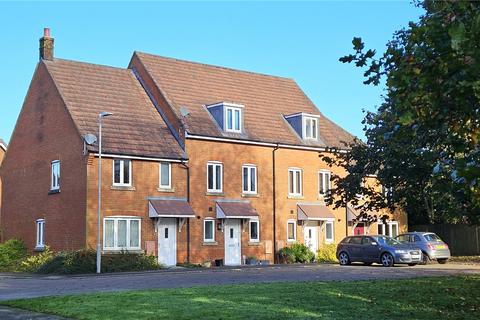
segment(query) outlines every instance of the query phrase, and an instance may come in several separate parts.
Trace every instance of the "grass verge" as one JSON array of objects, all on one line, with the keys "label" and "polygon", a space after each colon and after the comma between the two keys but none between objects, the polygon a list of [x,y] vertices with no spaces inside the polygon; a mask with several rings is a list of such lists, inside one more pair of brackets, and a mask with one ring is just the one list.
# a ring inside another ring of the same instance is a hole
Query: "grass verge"
[{"label": "grass verge", "polygon": [[5,305],[79,319],[440,319],[475,319],[480,313],[480,275],[459,277],[425,278],[402,280],[391,280],[340,282],[305,282],[196,287],[192,288],[152,290],[49,297],[1,302]]}]

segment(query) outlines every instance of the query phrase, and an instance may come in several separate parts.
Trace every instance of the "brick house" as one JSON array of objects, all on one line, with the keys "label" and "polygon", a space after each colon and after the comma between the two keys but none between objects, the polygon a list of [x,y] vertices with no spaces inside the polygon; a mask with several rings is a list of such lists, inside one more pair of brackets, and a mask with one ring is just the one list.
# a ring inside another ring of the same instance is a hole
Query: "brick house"
[{"label": "brick house", "polygon": [[[1,168],[3,160],[4,159],[7,148],[7,144],[1,139],[0,140],[0,168]],[[1,208],[2,190],[2,184],[1,175],[0,178],[0,216],[1,214]],[[1,223],[0,226],[0,240],[2,239],[1,228]],[[1,216],[0,218],[0,224],[1,222]]]},{"label": "brick house", "polygon": [[[339,242],[346,234],[368,229],[348,228],[355,213],[353,208],[333,209],[324,205],[324,198],[331,186],[330,176],[345,174],[340,168],[329,168],[319,156],[330,147],[340,147],[353,137],[322,114],[293,80],[135,52],[127,69],[57,59],[53,55],[53,40],[47,31],[40,41],[40,58],[9,146],[9,151],[1,170],[4,187],[1,227],[5,239],[15,237],[23,239],[32,250],[41,250],[47,245],[56,250],[95,248],[97,239],[98,181],[99,154],[98,143],[91,135],[98,135],[98,117],[101,112],[112,112],[103,120],[101,233],[103,252],[138,251],[156,255],[161,263],[169,265],[185,262],[199,263],[221,259],[226,265],[238,265],[251,256],[273,262],[276,250],[295,242],[305,243],[314,251],[325,244]],[[388,220],[368,232],[394,234],[407,227],[404,214],[388,214]]]}]

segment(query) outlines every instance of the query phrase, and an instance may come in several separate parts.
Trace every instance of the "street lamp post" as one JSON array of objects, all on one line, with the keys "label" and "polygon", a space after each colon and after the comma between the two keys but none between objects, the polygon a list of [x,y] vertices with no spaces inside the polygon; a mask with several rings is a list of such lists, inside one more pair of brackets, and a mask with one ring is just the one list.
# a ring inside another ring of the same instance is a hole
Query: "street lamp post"
[{"label": "street lamp post", "polygon": [[97,224],[97,239],[96,262],[96,273],[99,274],[101,273],[101,236],[100,232],[101,228],[101,197],[102,163],[102,120],[104,117],[112,115],[112,113],[106,112],[101,112],[98,117],[99,125],[99,148],[98,153],[99,153],[98,176],[98,210],[97,219],[98,217]]}]

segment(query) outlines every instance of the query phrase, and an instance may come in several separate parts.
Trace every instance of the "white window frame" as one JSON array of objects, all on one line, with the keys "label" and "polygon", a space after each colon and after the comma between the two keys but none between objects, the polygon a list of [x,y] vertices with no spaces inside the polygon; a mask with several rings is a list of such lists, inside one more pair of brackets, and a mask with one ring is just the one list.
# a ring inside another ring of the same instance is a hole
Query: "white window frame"
[{"label": "white window frame", "polygon": [[[326,221],[325,224],[325,243],[333,243],[334,241],[334,222],[332,221]],[[327,238],[327,225],[331,225],[332,231],[332,236],[331,238]]]},{"label": "white window frame", "polygon": [[[243,112],[242,108],[238,107],[228,106],[230,105],[224,105],[224,130],[227,132],[241,133],[242,132],[243,116]],[[232,126],[230,129],[228,126],[228,111],[232,111]],[[235,112],[238,111],[239,123],[239,129],[236,129],[235,126],[236,121],[235,120]]]},{"label": "white window frame", "polygon": [[[254,219],[250,219],[252,220],[249,220],[249,241],[252,242],[259,242],[260,240],[260,235],[259,220]],[[257,238],[252,238],[251,228],[252,224],[256,224],[257,226]]]},{"label": "white window frame", "polygon": [[[383,223],[377,223],[377,234],[380,235],[386,235],[386,225]],[[382,230],[381,231],[383,232],[379,233],[378,232],[379,226],[380,226]]]},{"label": "white window frame", "polygon": [[[207,164],[206,176],[207,192],[212,193],[222,193],[223,191],[223,163],[219,162],[209,161]],[[209,172],[208,170],[209,166],[213,166],[213,171],[212,169],[213,178],[212,176],[213,182],[213,189],[210,189],[208,184],[209,176]],[[217,178],[216,173],[217,171],[215,167],[220,166],[220,187],[219,189],[216,185]]]},{"label": "white window frame", "polygon": [[[128,159],[114,158],[112,162],[112,176],[113,186],[126,186],[128,187],[132,186],[132,179],[133,181],[132,172],[132,160]],[[116,183],[115,180],[115,163],[116,161],[120,161],[120,183]],[[129,183],[124,183],[124,171],[125,161],[128,161],[129,165]]]},{"label": "white window frame", "polygon": [[[295,197],[302,196],[303,192],[303,170],[299,168],[289,168],[288,171],[288,192],[289,196]],[[290,173],[292,172],[293,174],[293,184],[294,182],[293,191],[292,188],[290,178]],[[300,185],[296,186],[295,187],[297,179],[296,175],[299,174],[300,178]]]},{"label": "white window frame", "polygon": [[[61,164],[60,160],[55,160],[51,162],[51,186],[50,190],[54,191],[59,190],[60,190],[60,186],[61,180],[60,181],[61,173]],[[58,176],[56,180],[55,178],[55,170],[58,166]]]},{"label": "white window frame", "polygon": [[[331,171],[325,170],[320,170],[318,174],[319,183],[318,184],[319,188],[318,189],[319,195],[324,197],[328,196],[328,191],[331,190]],[[324,184],[324,175],[328,175],[328,184],[326,187]],[[324,189],[327,191],[324,193],[322,193],[321,190]]]},{"label": "white window frame", "polygon": [[392,237],[393,237],[393,232],[392,234],[393,229],[392,226],[395,225],[396,225],[397,232],[396,236],[400,235],[399,234],[399,225],[397,221],[389,221],[388,224],[389,232],[389,236]]},{"label": "white window frame", "polygon": [[[137,217],[123,216],[113,216],[109,217],[105,217],[103,220],[103,250],[112,251],[131,250],[141,250],[141,218]],[[118,220],[127,220],[126,227],[126,247],[118,247]],[[105,231],[106,221],[110,221],[108,220],[114,221],[114,242],[113,240],[114,246],[112,247],[105,247],[106,241],[106,233]],[[131,221],[138,221],[139,232],[138,233],[138,247],[130,247],[130,225]]]},{"label": "white window frame", "polygon": [[[215,242],[215,219],[211,218],[205,218],[203,221],[203,241],[206,242]],[[206,236],[206,225],[207,221],[212,223],[212,239],[208,239],[204,236]]]},{"label": "white window frame", "polygon": [[[159,165],[159,188],[162,189],[171,189],[172,187],[172,166],[170,162],[160,162]],[[162,164],[167,164],[168,166],[168,185],[162,185]]]},{"label": "white window frame", "polygon": [[[306,139],[314,140],[318,140],[318,130],[319,132],[318,123],[318,118],[309,116],[303,116],[302,119],[303,119],[302,123],[303,131],[303,138]],[[312,129],[309,136],[307,136],[307,122],[310,122]],[[313,130],[313,123],[315,123],[315,130]]]},{"label": "white window frame", "polygon": [[[242,166],[242,172],[241,170],[242,178],[242,193],[245,194],[257,194],[258,192],[258,178],[257,167],[254,165],[248,164],[246,164]],[[251,178],[252,170],[254,171],[255,179],[254,190],[252,190],[251,185]],[[245,181],[244,174],[244,170],[247,169],[247,181]],[[247,183],[247,189],[245,192],[245,183]]]},{"label": "white window frame", "polygon": [[35,248],[38,249],[43,249],[45,246],[45,220],[43,219],[39,219],[37,220],[36,221],[36,244]]},{"label": "white window frame", "polygon": [[[286,232],[287,242],[295,242],[297,238],[297,224],[295,220],[288,220],[287,223],[287,228]],[[294,238],[289,238],[289,225],[292,224],[294,225],[293,231],[294,229]]]}]

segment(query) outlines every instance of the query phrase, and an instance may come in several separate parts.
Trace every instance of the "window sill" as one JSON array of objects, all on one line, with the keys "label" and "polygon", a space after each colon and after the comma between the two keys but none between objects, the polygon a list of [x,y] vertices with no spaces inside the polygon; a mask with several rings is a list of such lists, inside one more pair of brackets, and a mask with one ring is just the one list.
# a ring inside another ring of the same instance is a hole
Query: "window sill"
[{"label": "window sill", "polygon": [[259,194],[252,194],[246,193],[242,193],[242,197],[247,198],[258,198],[260,197]]},{"label": "window sill", "polygon": [[48,192],[49,196],[51,194],[56,194],[60,193],[60,189],[52,189]]},{"label": "window sill", "polygon": [[159,192],[172,193],[176,192],[175,191],[175,189],[173,188],[159,188],[161,187],[157,188],[158,193]]},{"label": "window sill", "polygon": [[34,249],[35,252],[41,252],[46,250],[46,247],[44,246],[36,246]]},{"label": "window sill", "polygon": [[296,242],[296,239],[287,239],[287,243],[290,243],[291,244]]},{"label": "window sill", "polygon": [[218,245],[218,242],[214,241],[208,242],[204,241],[203,244],[205,246],[213,246]]},{"label": "window sill", "polygon": [[261,245],[260,241],[249,241],[248,244],[248,246],[259,246]]},{"label": "window sill", "polygon": [[205,195],[210,196],[218,196],[223,197],[226,195],[222,192],[209,192],[207,191]]},{"label": "window sill", "polygon": [[109,189],[113,190],[124,191],[134,191],[136,190],[135,187],[131,186],[118,186],[114,185]]},{"label": "window sill", "polygon": [[302,195],[289,195],[288,194],[287,199],[304,199],[306,198]]},{"label": "window sill", "polygon": [[128,253],[139,254],[144,253],[144,250],[138,249],[126,250],[128,249],[103,249],[102,252],[102,254],[115,254]]}]

